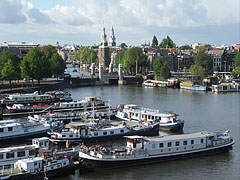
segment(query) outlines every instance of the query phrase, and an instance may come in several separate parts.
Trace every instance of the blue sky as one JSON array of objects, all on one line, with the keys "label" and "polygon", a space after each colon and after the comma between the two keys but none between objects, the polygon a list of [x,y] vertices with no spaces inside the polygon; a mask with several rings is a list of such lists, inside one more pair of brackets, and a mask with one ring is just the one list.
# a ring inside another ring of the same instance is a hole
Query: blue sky
[{"label": "blue sky", "polygon": [[0,42],[33,42],[43,44],[54,44],[59,41],[61,45],[68,44],[93,45],[99,43],[101,27],[103,21],[106,28],[107,38],[109,38],[110,30],[111,26],[114,26],[115,34],[117,40],[117,44],[124,42],[128,45],[138,45],[145,42],[152,41],[153,34],[157,37],[159,42],[168,35],[174,40],[177,45],[192,44],[195,42],[204,43],[208,43],[214,45],[230,45],[240,43],[240,23],[240,7],[239,0],[146,0],[50,0],[1,0],[0,11],[0,26],[1,30],[0,37]]}]

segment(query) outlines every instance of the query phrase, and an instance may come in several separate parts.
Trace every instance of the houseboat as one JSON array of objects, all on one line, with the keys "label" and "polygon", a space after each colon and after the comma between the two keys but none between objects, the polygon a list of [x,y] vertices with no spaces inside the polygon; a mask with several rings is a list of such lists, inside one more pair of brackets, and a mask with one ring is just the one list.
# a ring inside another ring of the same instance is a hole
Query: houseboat
[{"label": "houseboat", "polygon": [[155,163],[156,162],[171,160],[186,158],[203,155],[208,155],[227,151],[232,148],[232,147],[235,142],[229,134],[229,130],[225,132],[201,132],[185,134],[164,136],[153,137],[133,136],[127,136],[126,139],[127,142],[125,147],[116,148],[112,147],[91,147],[83,146],[79,154],[83,166],[92,170],[97,170],[103,168],[116,168],[136,165],[141,164]]},{"label": "houseboat", "polygon": [[52,132],[50,131],[58,130],[63,128],[63,123],[61,122],[46,123],[42,123],[37,121],[33,121],[24,119],[25,120],[6,120],[0,121],[0,146],[4,144],[7,144],[15,142],[24,141],[26,142],[27,140],[35,137],[39,137],[48,135],[47,132]]},{"label": "houseboat", "polygon": [[57,121],[61,121],[65,124],[70,123],[68,122],[80,120],[84,117],[84,113],[82,112],[73,112],[75,111],[67,112],[56,112],[52,111],[54,112],[49,112],[45,114],[37,114],[29,115],[28,118],[30,120],[38,121],[43,122],[50,121],[54,122]]},{"label": "houseboat", "polygon": [[228,82],[222,83],[218,85],[212,85],[212,91],[215,92],[240,92],[240,87],[239,83],[237,83],[233,81],[234,82]]},{"label": "houseboat", "polygon": [[160,113],[160,111],[158,110],[146,108],[142,108],[137,106],[137,105],[132,104],[129,104],[125,105],[118,105],[116,109],[116,114],[115,116],[120,119],[126,121],[139,121],[143,122],[147,121],[148,122],[150,121],[159,122],[159,126],[161,130],[165,130],[176,131],[182,130],[184,125],[184,120],[182,120],[178,118],[178,114],[174,113]]},{"label": "houseboat", "polygon": [[71,95],[67,92],[59,91],[47,92],[43,94],[39,94],[38,90],[33,93],[25,94],[15,93],[17,94],[7,94],[3,96],[1,100],[1,104],[5,105],[18,104],[31,104],[44,103],[59,102],[66,101],[70,101],[72,100]]},{"label": "houseboat", "polygon": [[184,81],[180,83],[180,88],[183,89],[191,90],[200,91],[206,91],[207,89],[207,87],[202,85],[199,85],[192,81]]},{"label": "houseboat", "polygon": [[74,101],[66,102],[61,102],[50,105],[45,104],[31,105],[18,104],[8,105],[6,106],[6,110],[9,112],[15,112],[13,113],[20,112],[28,112],[52,110],[70,110],[68,109],[75,110],[82,109],[91,107],[92,105],[93,104],[94,104],[96,108],[105,107],[107,107],[107,103],[104,101],[95,97],[87,97],[83,100]]},{"label": "houseboat", "polygon": [[61,177],[64,175],[68,174],[72,167],[72,165],[69,160],[68,158],[57,158],[59,159],[47,158],[47,159],[40,157],[31,157],[33,158],[29,158],[18,160],[14,165],[14,166],[7,169],[2,169],[0,173],[0,179],[9,180],[25,179],[30,180],[40,180],[52,178]]},{"label": "houseboat", "polygon": [[32,140],[32,144],[30,145],[14,146],[10,147],[0,148],[0,169],[7,169],[13,165],[16,162],[21,159],[36,157],[38,151],[40,150],[44,150],[49,148],[49,138],[45,137],[41,137],[43,138],[37,138]]},{"label": "houseboat", "polygon": [[72,128],[66,129],[61,130],[63,131],[55,132],[49,132],[50,136],[50,141],[58,143],[65,143],[67,142],[72,143],[87,142],[85,143],[91,142],[95,142],[106,141],[110,140],[119,139],[127,135],[158,135],[159,133],[159,125],[158,123],[145,125],[145,124],[133,126],[128,126],[124,123],[119,125],[113,126],[115,125],[97,124],[90,125],[88,124],[76,124],[71,127]]}]

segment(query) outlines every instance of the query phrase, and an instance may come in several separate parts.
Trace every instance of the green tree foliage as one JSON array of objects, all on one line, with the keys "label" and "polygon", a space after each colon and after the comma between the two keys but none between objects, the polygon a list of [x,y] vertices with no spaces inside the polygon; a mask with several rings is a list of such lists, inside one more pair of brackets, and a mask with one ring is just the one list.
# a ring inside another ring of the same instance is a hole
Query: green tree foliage
[{"label": "green tree foliage", "polygon": [[160,48],[176,48],[176,45],[172,39],[168,36],[167,37],[163,39],[161,43],[159,45]]},{"label": "green tree foliage", "polygon": [[22,76],[25,77],[29,77],[33,80],[34,79],[38,80],[38,84],[40,84],[40,80],[43,78],[48,77],[51,75],[51,66],[49,60],[36,48],[32,48],[23,59],[20,65],[21,69]]},{"label": "green tree foliage", "polygon": [[170,72],[167,62],[164,58],[165,57],[161,56],[154,59],[153,67],[155,79],[157,79],[161,78],[166,79],[170,77]]},{"label": "green tree foliage", "polygon": [[3,79],[8,80],[9,80],[9,84],[11,85],[11,81],[18,78],[19,76],[19,71],[18,73],[17,69],[12,62],[12,60],[11,59],[7,59],[9,60],[5,63],[3,68],[1,72],[2,76]]},{"label": "green tree foliage", "polygon": [[194,63],[197,65],[202,67],[206,71],[205,74],[207,73],[211,73],[212,71],[212,61],[211,59],[206,53],[207,46],[201,46],[199,49],[198,53],[197,54],[194,58]]},{"label": "green tree foliage", "polygon": [[20,72],[21,72],[19,65],[20,61],[20,58],[14,53],[10,51],[6,50],[7,51],[0,52],[0,75],[1,77],[1,72],[6,62],[8,62],[9,58],[10,59],[13,65],[18,73],[19,77],[20,76]]},{"label": "green tree foliage", "polygon": [[240,51],[239,53],[235,55],[234,59],[234,63],[235,67],[240,67]]},{"label": "green tree foliage", "polygon": [[153,37],[152,43],[152,47],[155,48],[158,46],[158,41],[155,35]]},{"label": "green tree foliage", "polygon": [[126,51],[128,50],[125,49],[121,49],[123,50],[118,51],[116,56],[115,59],[115,68],[119,68],[118,67],[119,64],[123,64],[124,60],[124,56]]},{"label": "green tree foliage", "polygon": [[191,49],[193,48],[189,45],[185,45],[181,46],[177,49],[182,50],[186,50]]},{"label": "green tree foliage", "polygon": [[40,48],[40,52],[46,57],[44,58],[50,59],[53,55],[54,54],[58,53],[57,52],[56,48],[55,47],[51,45],[46,45],[48,46],[43,46]]},{"label": "green tree foliage", "polygon": [[81,47],[79,51],[77,52],[75,56],[77,60],[81,61],[79,62],[90,63],[95,63],[93,62],[97,63],[98,61],[97,55],[95,51],[87,47]]},{"label": "green tree foliage", "polygon": [[240,66],[237,66],[237,67],[233,69],[232,74],[232,75],[234,79],[239,78],[240,78]]},{"label": "green tree foliage", "polygon": [[206,70],[201,66],[197,64],[195,64],[191,66],[190,71],[193,76],[200,76],[202,78],[205,76],[206,72]]},{"label": "green tree foliage", "polygon": [[124,54],[124,58],[123,67],[124,68],[126,72],[131,72],[133,75],[133,72],[136,72],[136,62],[138,62],[138,72],[144,72],[144,68],[148,67],[147,66],[147,59],[146,55],[144,55],[141,49],[137,47],[136,47],[128,49]]},{"label": "green tree foliage", "polygon": [[124,49],[128,47],[126,44],[127,43],[121,43],[120,45],[121,49]]},{"label": "green tree foliage", "polygon": [[50,61],[51,68],[52,72],[52,75],[56,75],[57,76],[57,80],[59,75],[64,73],[65,66],[64,61],[61,56],[60,56],[56,53],[54,53],[51,57],[49,61]]}]

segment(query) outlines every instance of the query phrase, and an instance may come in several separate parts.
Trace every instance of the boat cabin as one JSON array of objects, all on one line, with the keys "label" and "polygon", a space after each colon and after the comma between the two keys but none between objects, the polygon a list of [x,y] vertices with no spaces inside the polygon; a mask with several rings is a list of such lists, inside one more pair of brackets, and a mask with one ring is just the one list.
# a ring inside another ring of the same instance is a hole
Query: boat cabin
[{"label": "boat cabin", "polygon": [[0,138],[3,137],[7,136],[6,135],[6,133],[10,133],[21,130],[22,129],[22,125],[14,120],[2,120],[4,121],[0,121]]},{"label": "boat cabin", "polygon": [[90,106],[89,102],[85,101],[86,100],[82,100],[80,101],[76,101],[68,102],[56,103],[56,105],[58,105],[62,108],[72,108],[70,107],[74,108],[78,108],[89,107]]},{"label": "boat cabin", "polygon": [[36,147],[35,148],[39,149],[40,150],[44,150],[49,149],[49,138],[47,137],[40,137],[42,138],[38,138],[32,139],[32,145]]},{"label": "boat cabin", "polygon": [[127,146],[126,146],[129,151],[140,149],[144,149],[144,138],[141,136],[125,136],[126,138]]},{"label": "boat cabin", "polygon": [[35,157],[31,158],[18,160],[14,165],[15,165],[15,168],[25,170],[23,171],[34,173],[34,172],[38,172],[43,170],[43,158],[39,157]]}]

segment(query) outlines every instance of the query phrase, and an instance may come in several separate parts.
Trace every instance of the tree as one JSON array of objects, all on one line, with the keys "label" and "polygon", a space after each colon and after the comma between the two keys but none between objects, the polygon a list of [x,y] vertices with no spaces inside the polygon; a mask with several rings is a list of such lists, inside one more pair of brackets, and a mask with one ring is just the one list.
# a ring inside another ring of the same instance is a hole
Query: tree
[{"label": "tree", "polygon": [[118,67],[119,64],[123,64],[124,60],[124,56],[126,51],[128,50],[125,49],[121,49],[123,50],[118,51],[116,56],[115,59],[115,68],[119,68]]},{"label": "tree", "polygon": [[145,54],[143,54],[142,49],[137,47],[135,47],[127,50],[124,54],[124,58],[123,67],[125,70],[125,71],[130,72],[133,74],[134,71],[136,71],[136,64],[137,62],[138,72],[144,72],[144,68],[146,68],[147,64],[147,58]]},{"label": "tree", "polygon": [[95,51],[87,47],[81,47],[79,51],[77,52],[75,56],[77,60],[79,60],[81,62],[87,63],[91,64],[89,63],[95,63],[93,62],[97,63],[98,61],[97,55]]},{"label": "tree", "polygon": [[64,73],[65,67],[64,61],[61,56],[60,56],[56,53],[54,53],[51,57],[49,61],[50,61],[51,69],[52,71],[52,75],[56,75],[58,81],[58,77],[59,75]]},{"label": "tree", "polygon": [[120,45],[121,49],[124,49],[128,47],[126,44],[127,43],[121,43]]},{"label": "tree", "polygon": [[11,81],[18,78],[19,76],[19,71],[18,73],[17,69],[12,62],[12,60],[11,59],[7,59],[9,60],[5,63],[3,68],[1,72],[2,76],[3,79],[8,80],[9,80],[9,84],[11,85]]},{"label": "tree", "polygon": [[197,64],[195,64],[191,66],[190,71],[192,75],[196,76],[200,76],[202,78],[205,76],[206,70],[201,66]]},{"label": "tree", "polygon": [[234,79],[239,78],[240,78],[240,66],[237,66],[237,67],[233,69],[232,74],[232,75]]},{"label": "tree", "polygon": [[186,45],[181,46],[177,49],[182,50],[188,50],[193,48],[191,46],[186,44]]},{"label": "tree", "polygon": [[157,79],[161,78],[166,79],[170,77],[170,72],[167,62],[164,58],[165,57],[161,56],[156,58],[155,57],[153,65],[154,75],[156,79]]},{"label": "tree", "polygon": [[20,65],[21,69],[22,76],[25,77],[29,77],[32,79],[32,83],[34,79],[38,80],[38,84],[40,84],[40,80],[43,78],[48,77],[51,75],[51,68],[49,60],[36,48],[32,48],[23,59]]},{"label": "tree", "polygon": [[155,35],[153,37],[152,43],[152,47],[155,48],[158,46],[158,41]]},{"label": "tree", "polygon": [[238,67],[240,67],[240,52],[236,54],[234,58],[234,62],[235,68]]},{"label": "tree", "polygon": [[211,59],[206,53],[207,46],[200,46],[199,50],[197,54],[194,58],[194,63],[199,66],[200,66],[206,71],[205,74],[207,73],[211,73],[212,71],[212,61]]},{"label": "tree", "polygon": [[[1,77],[1,72],[6,62],[10,59],[13,65],[18,73],[19,77],[20,75],[20,71],[21,71],[19,66],[20,60],[20,58],[14,53],[10,51],[6,50],[2,52],[0,52],[0,75]],[[19,78],[18,76],[17,78]]]},{"label": "tree", "polygon": [[46,45],[48,46],[43,46],[40,48],[40,52],[46,57],[44,58],[50,59],[53,55],[54,54],[58,53],[57,52],[56,48],[55,47],[51,45]]},{"label": "tree", "polygon": [[163,39],[161,43],[159,45],[160,48],[176,48],[176,45],[172,39],[168,36],[167,37]]}]

